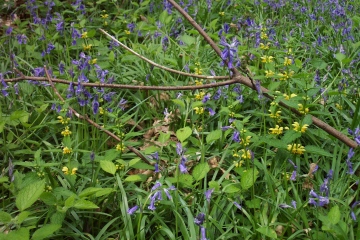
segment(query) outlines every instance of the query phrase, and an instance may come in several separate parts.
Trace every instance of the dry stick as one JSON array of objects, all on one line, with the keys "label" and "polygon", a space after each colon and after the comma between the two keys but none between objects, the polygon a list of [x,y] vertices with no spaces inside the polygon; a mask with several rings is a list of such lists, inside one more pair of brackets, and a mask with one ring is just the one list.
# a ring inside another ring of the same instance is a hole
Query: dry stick
[{"label": "dry stick", "polygon": [[229,76],[209,76],[193,74],[175,70],[161,65],[156,63],[151,60],[148,59],[140,54],[136,52],[119,41],[104,30],[100,28],[99,30],[104,34],[120,45],[122,47],[129,51],[141,59],[149,63],[154,66],[167,71],[170,72],[176,73],[180,75],[186,76],[203,79],[213,79],[218,80],[225,79],[229,79]]},{"label": "dry stick", "polygon": [[[119,142],[121,141],[121,139],[113,133],[103,128],[98,124],[86,116],[83,116],[77,112],[77,111],[70,107],[69,106],[69,110],[78,118],[86,121],[95,127],[106,133],[108,135]],[[47,79],[55,93],[62,102],[66,102],[65,101],[55,87],[53,83],[53,81],[50,75],[49,74],[46,66],[44,66],[44,68]],[[145,156],[144,156],[136,149],[130,146],[126,146],[128,149],[134,153],[139,157],[145,162],[151,165],[151,163],[147,160]]]},{"label": "dry stick", "polygon": [[[312,115],[312,122],[317,126],[346,144],[347,145],[352,148],[358,147],[357,143],[349,138],[345,135],[329,125],[317,118]],[[173,0],[168,0],[190,23],[204,38],[219,56],[221,57],[221,51],[214,41],[210,38],[206,32],[198,25],[192,17],[188,14]],[[250,78],[241,75],[237,69],[233,68],[232,70],[235,75],[233,79],[238,81],[238,82],[251,88],[257,90]],[[302,114],[297,110],[285,104],[284,102],[280,101],[279,104],[283,107],[290,110],[298,116],[302,116]],[[269,90],[261,86],[260,88],[263,95],[272,100],[275,98],[269,94]]]},{"label": "dry stick", "polygon": [[[127,89],[138,90],[161,90],[166,91],[187,90],[191,90],[211,88],[215,88],[221,86],[229,85],[239,82],[233,79],[225,81],[200,85],[188,86],[144,86],[136,85],[116,84],[94,83],[81,83],[82,86],[89,87],[94,87],[115,88]],[[13,68],[20,76],[20,77],[8,79],[4,79],[5,82],[17,82],[25,80],[42,81],[50,82],[46,77],[40,77],[26,76],[17,69]],[[52,79],[52,82],[60,83],[70,85],[68,84],[72,84],[75,86],[79,85],[79,83],[63,79]]]}]

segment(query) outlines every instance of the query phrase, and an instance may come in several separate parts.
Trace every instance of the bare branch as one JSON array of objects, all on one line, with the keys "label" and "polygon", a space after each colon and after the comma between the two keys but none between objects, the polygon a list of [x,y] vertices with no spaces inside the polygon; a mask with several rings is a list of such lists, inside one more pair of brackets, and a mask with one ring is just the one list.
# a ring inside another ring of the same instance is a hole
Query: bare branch
[{"label": "bare branch", "polygon": [[197,78],[202,79],[212,79],[219,80],[228,79],[231,77],[227,76],[209,76],[193,74],[180,71],[169,68],[166,67],[156,63],[151,60],[148,59],[140,54],[136,52],[119,41],[104,30],[100,28],[99,30],[104,34],[120,45],[122,47],[129,51],[138,57],[154,66],[169,72],[172,72],[180,75]]}]

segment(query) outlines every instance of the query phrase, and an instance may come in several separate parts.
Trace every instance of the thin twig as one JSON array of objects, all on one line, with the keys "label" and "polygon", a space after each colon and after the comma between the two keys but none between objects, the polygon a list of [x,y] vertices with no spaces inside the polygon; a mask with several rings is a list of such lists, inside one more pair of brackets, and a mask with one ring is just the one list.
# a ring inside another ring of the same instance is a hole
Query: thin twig
[{"label": "thin twig", "polygon": [[[71,112],[78,118],[86,121],[95,127],[106,133],[106,134],[114,139],[119,142],[121,142],[121,139],[113,133],[105,129],[95,122],[86,116],[83,116],[77,112],[77,111],[70,107],[68,107]],[[61,101],[65,101],[53,84],[53,80],[49,74],[46,66],[44,66],[44,68],[47,79],[55,93]],[[146,158],[146,157],[141,154],[138,150],[131,146],[126,146],[128,149],[134,153],[139,157],[145,162],[151,165],[151,164]]]},{"label": "thin twig", "polygon": [[[218,55],[221,58],[221,50],[205,31],[201,28],[189,14],[185,11],[173,0],[168,0],[174,7],[178,11],[186,18],[189,22],[204,38],[214,50]],[[358,147],[357,143],[349,138],[345,135],[329,125],[317,118],[312,115],[312,120],[314,124],[328,133],[343,142],[350,147],[354,148]],[[233,79],[238,79],[238,82],[244,85],[253,89],[253,90],[257,90],[251,79],[240,74],[240,72],[235,68],[231,68],[235,76]],[[302,116],[302,114],[297,110],[287,105],[283,102],[279,102],[280,105],[290,110],[298,116]],[[275,98],[269,94],[269,90],[261,86],[260,85],[260,89],[264,96],[272,100]]]},{"label": "thin twig", "polygon": [[172,72],[180,75],[197,78],[202,79],[212,79],[219,80],[228,79],[231,77],[227,76],[209,76],[193,74],[180,71],[169,68],[166,67],[156,63],[149,59],[136,52],[119,41],[104,30],[100,28],[99,30],[104,34],[120,45],[122,47],[129,51],[138,57],[154,66],[169,72]]}]

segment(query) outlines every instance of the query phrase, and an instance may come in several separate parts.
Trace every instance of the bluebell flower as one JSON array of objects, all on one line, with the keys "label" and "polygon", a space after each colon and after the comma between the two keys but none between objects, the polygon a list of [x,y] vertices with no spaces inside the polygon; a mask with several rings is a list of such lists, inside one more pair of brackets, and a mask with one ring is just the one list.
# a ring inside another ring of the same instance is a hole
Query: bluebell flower
[{"label": "bluebell flower", "polygon": [[210,94],[209,92],[208,94],[207,94],[203,97],[202,102],[205,103],[210,100],[211,95]]},{"label": "bluebell flower", "polygon": [[168,37],[164,36],[166,37],[163,37],[161,41],[162,45],[162,48],[164,52],[166,51],[169,45],[169,41]]},{"label": "bluebell flower", "polygon": [[176,147],[176,151],[179,156],[182,156],[184,152],[183,148],[182,147],[181,143],[177,142]]},{"label": "bluebell flower", "polygon": [[135,23],[129,23],[128,22],[127,27],[131,33],[134,32],[135,27],[136,27]]},{"label": "bluebell flower", "polygon": [[208,107],[209,114],[210,116],[214,116],[216,113],[212,108]]},{"label": "bluebell flower", "polygon": [[186,163],[186,159],[187,160],[185,156],[182,156],[181,159],[181,163],[180,161],[179,168],[181,173],[187,173]]},{"label": "bluebell flower", "polygon": [[240,211],[242,208],[242,206],[238,203],[235,201],[233,203]]},{"label": "bluebell flower", "polygon": [[96,115],[98,113],[99,107],[98,97],[96,95],[93,100],[92,105],[94,115]]},{"label": "bluebell flower", "polygon": [[311,190],[309,194],[312,198],[309,198],[309,204],[313,204],[311,205],[322,207],[328,204],[329,204],[329,198],[327,197],[321,196],[317,194],[314,190]]},{"label": "bluebell flower", "polygon": [[239,131],[235,130],[233,134],[232,139],[234,142],[240,142],[240,135]]},{"label": "bluebell flower", "polygon": [[228,69],[232,69],[233,67],[233,62],[236,57],[237,59],[237,54],[238,50],[237,48],[240,43],[236,38],[236,37],[233,38],[231,43],[230,44],[226,42],[225,37],[222,37],[219,44],[225,47],[221,54],[222,62],[224,65],[226,60],[228,63]]},{"label": "bluebell flower", "polygon": [[16,37],[19,44],[26,44],[28,39],[26,35],[24,34],[18,34]]},{"label": "bluebell flower", "polygon": [[93,150],[90,155],[90,161],[93,162],[95,158],[95,153]]},{"label": "bluebell flower", "polygon": [[159,188],[162,184],[161,183],[157,181],[151,189],[151,191],[154,191]]},{"label": "bluebell flower", "polygon": [[196,218],[195,216],[194,223],[199,226],[202,225],[205,220],[205,215],[204,213],[199,213],[197,216]]},{"label": "bluebell flower", "polygon": [[112,50],[112,49],[117,47],[121,45],[117,42],[113,40],[112,39],[109,43],[109,49]]},{"label": "bluebell flower", "polygon": [[164,10],[167,10],[167,12],[170,16],[172,13],[172,11],[173,5],[166,0],[163,0],[163,6]]},{"label": "bluebell flower", "polygon": [[201,233],[201,237],[200,240],[208,240],[206,237],[206,228],[202,226],[200,228]]},{"label": "bluebell flower", "polygon": [[127,213],[130,215],[132,215],[138,210],[139,206],[136,205],[131,208],[127,210]]},{"label": "bluebell flower", "polygon": [[14,29],[10,26],[9,26],[6,31],[5,34],[9,36],[10,34],[11,36],[11,34],[13,30]]},{"label": "bluebell flower", "polygon": [[175,190],[176,189],[175,186],[171,185],[173,186],[168,187],[170,188],[165,188],[163,189],[165,193],[169,200],[173,199],[172,198],[172,197],[169,192],[171,190]]},{"label": "bluebell flower", "polygon": [[222,91],[220,87],[219,87],[213,97],[213,100],[219,100],[220,99],[222,95]]},{"label": "bluebell flower", "polygon": [[208,189],[205,193],[205,196],[207,201],[210,202],[211,196],[214,190],[214,188],[212,188]]},{"label": "bluebell flower", "polygon": [[120,109],[124,111],[126,106],[127,100],[126,100],[122,98],[119,103],[118,106]]}]

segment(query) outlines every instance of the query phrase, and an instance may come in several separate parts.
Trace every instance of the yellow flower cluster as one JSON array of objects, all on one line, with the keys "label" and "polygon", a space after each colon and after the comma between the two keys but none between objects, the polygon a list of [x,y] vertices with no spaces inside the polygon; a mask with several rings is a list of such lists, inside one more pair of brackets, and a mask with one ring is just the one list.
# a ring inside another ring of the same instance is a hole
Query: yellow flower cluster
[{"label": "yellow flower cluster", "polygon": [[293,130],[299,132],[305,133],[309,125],[307,124],[305,124],[301,126],[298,122],[295,122],[291,125],[293,126]]},{"label": "yellow flower cluster", "polygon": [[292,93],[291,95],[283,94],[285,100],[288,100],[292,98],[298,96],[296,94]]},{"label": "yellow flower cluster", "polygon": [[85,51],[91,50],[92,46],[92,44],[82,44],[84,52]]},{"label": "yellow flower cluster", "polygon": [[309,108],[306,108],[302,105],[304,104],[298,104],[298,111],[303,114],[307,114],[309,112]]},{"label": "yellow flower cluster", "polygon": [[[242,149],[237,152],[234,152],[233,155],[233,157],[241,157],[241,159],[251,159],[252,157],[251,151],[249,150]],[[241,166],[243,162],[244,161],[241,161],[237,163],[241,165],[237,165],[240,166]],[[235,165],[236,167],[236,164]]]},{"label": "yellow flower cluster", "polygon": [[287,146],[287,150],[293,153],[293,154],[297,154],[299,155],[304,154],[305,150],[306,151],[304,146],[303,146],[300,144],[290,144],[288,145]]},{"label": "yellow flower cluster", "polygon": [[197,75],[201,75],[202,73],[202,69],[200,68],[196,68],[198,67],[194,68],[195,70],[195,74]]},{"label": "yellow flower cluster", "polygon": [[245,136],[247,137],[243,136],[245,137],[241,138],[241,142],[240,143],[244,146],[248,146],[250,144],[251,140],[251,136]]},{"label": "yellow flower cluster", "polygon": [[274,76],[275,73],[271,70],[268,71],[267,69],[265,72],[266,75],[265,76],[266,78],[270,78],[270,77]]},{"label": "yellow flower cluster", "polygon": [[283,73],[279,73],[278,75],[280,78],[280,80],[286,80],[290,78],[294,75],[294,71],[284,71]]},{"label": "yellow flower cluster", "polygon": [[61,136],[62,134],[65,138],[65,136],[69,136],[73,133],[69,130],[69,126],[64,127],[66,128],[61,132]]},{"label": "yellow flower cluster", "polygon": [[272,134],[279,135],[283,133],[283,127],[281,127],[278,125],[277,124],[275,128],[271,128],[268,130],[272,131],[270,133]]},{"label": "yellow flower cluster", "polygon": [[284,62],[284,66],[288,66],[292,64],[292,60],[290,58],[286,57],[285,56]]},{"label": "yellow flower cluster", "polygon": [[125,149],[125,147],[123,143],[120,143],[116,145],[116,151],[121,151],[122,153]]},{"label": "yellow flower cluster", "polygon": [[273,56],[269,56],[265,55],[261,57],[262,61],[261,62],[265,63],[269,63],[273,62],[274,57]]},{"label": "yellow flower cluster", "polygon": [[71,172],[69,172],[69,168],[65,166],[62,168],[62,172],[63,171],[65,175],[70,175],[68,174],[73,175],[75,175],[78,169],[79,168],[72,168]]},{"label": "yellow flower cluster", "polygon": [[58,121],[62,124],[68,124],[70,120],[70,118],[64,118],[61,116],[59,116],[56,118],[60,120]]},{"label": "yellow flower cluster", "polygon": [[267,43],[266,45],[262,43],[260,43],[260,49],[267,50],[269,49],[270,43]]},{"label": "yellow flower cluster", "polygon": [[72,153],[72,148],[64,147],[63,150],[63,154],[68,154]]},{"label": "yellow flower cluster", "polygon": [[194,109],[196,114],[200,114],[199,115],[204,113],[204,108],[202,107],[195,107]]},{"label": "yellow flower cluster", "polygon": [[201,91],[197,94],[195,94],[195,99],[198,100],[202,100],[205,95],[205,92]]}]

